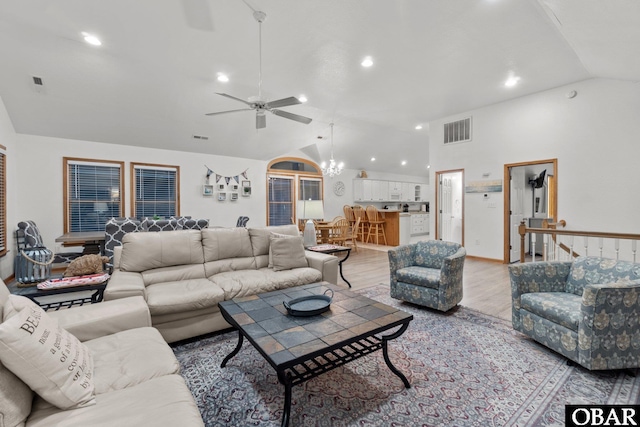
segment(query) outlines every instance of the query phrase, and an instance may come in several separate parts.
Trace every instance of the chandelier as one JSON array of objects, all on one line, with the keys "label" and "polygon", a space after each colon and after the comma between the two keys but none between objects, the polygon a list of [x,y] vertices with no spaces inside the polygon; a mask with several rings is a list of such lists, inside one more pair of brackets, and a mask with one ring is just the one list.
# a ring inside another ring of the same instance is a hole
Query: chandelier
[{"label": "chandelier", "polygon": [[342,173],[344,165],[341,161],[338,165],[334,159],[333,146],[333,128],[334,124],[331,122],[331,155],[328,166],[326,162],[322,162],[321,168],[323,175],[327,175],[331,178]]}]

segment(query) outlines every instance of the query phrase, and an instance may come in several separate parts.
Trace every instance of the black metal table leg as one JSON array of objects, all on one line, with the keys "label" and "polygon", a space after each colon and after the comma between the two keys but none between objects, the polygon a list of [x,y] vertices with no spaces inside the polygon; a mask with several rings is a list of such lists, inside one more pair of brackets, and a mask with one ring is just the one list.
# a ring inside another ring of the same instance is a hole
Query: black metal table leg
[{"label": "black metal table leg", "polygon": [[342,279],[348,284],[349,288],[351,288],[352,287],[350,283],[346,280],[343,274],[342,266],[343,262],[344,262],[349,258],[350,254],[350,249],[345,251],[348,253],[347,254],[343,259],[339,261],[339,272]]},{"label": "black metal table leg", "polygon": [[224,368],[229,360],[237,354],[241,348],[243,343],[243,337],[242,333],[238,330],[239,338],[238,342],[237,344],[233,351],[228,355],[224,359],[221,364],[221,367]]},{"label": "black metal table leg", "polygon": [[381,337],[383,341],[383,355],[385,362],[391,371],[395,374],[401,379],[407,389],[411,387],[409,382],[402,372],[397,369],[391,362],[388,355],[388,349],[387,347],[388,341],[396,338],[400,336],[405,332],[409,325],[409,323],[404,323],[400,329],[394,333],[390,335],[384,335]]},{"label": "black metal table leg", "polygon": [[287,427],[289,424],[291,405],[291,394],[292,388],[291,379],[291,375],[288,371],[285,375],[280,371],[278,374],[279,381],[285,386],[285,400],[284,405],[283,416],[282,420],[281,427]]}]

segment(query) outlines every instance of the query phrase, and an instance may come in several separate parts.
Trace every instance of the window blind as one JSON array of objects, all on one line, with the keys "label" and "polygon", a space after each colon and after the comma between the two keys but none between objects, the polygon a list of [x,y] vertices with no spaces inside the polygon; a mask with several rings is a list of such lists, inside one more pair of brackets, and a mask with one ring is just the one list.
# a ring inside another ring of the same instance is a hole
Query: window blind
[{"label": "window blind", "polygon": [[293,181],[291,178],[271,177],[269,179],[269,225],[282,225],[291,224],[294,216],[293,213]]},{"label": "window blind", "polygon": [[109,218],[120,216],[121,208],[121,171],[119,165],[88,162],[68,162],[68,217],[69,225],[68,230],[72,232],[95,231],[104,230],[105,223]]},{"label": "window blind", "polygon": [[138,218],[151,217],[157,216],[161,218],[168,218],[172,216],[176,216],[178,211],[178,169],[173,167],[134,166],[135,192],[135,214]]}]

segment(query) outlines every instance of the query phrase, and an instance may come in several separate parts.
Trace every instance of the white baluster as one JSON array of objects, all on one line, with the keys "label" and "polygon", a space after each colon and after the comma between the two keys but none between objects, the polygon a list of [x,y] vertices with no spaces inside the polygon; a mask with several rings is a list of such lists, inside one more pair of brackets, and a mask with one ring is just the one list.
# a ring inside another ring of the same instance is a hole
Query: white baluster
[{"label": "white baluster", "polygon": [[603,238],[599,238],[598,240],[599,250],[599,255],[602,259],[603,253]]},{"label": "white baluster", "polygon": [[631,245],[632,243],[632,248],[633,260],[634,264],[636,261],[636,256],[637,246],[637,242],[636,240],[632,240]]},{"label": "white baluster", "polygon": [[569,246],[570,250],[569,255],[569,260],[571,260],[573,259],[574,247],[574,236],[569,236]]},{"label": "white baluster", "polygon": [[548,252],[547,254],[548,248],[548,234],[543,234],[543,261],[547,261],[548,259]]},{"label": "white baluster", "polygon": [[588,256],[588,248],[589,244],[588,237],[586,236],[583,237],[584,243],[584,256]]},{"label": "white baluster", "polygon": [[616,260],[619,260],[619,249],[620,243],[619,239],[615,239],[614,242],[615,251],[616,255]]},{"label": "white baluster", "polygon": [[536,233],[532,233],[532,235],[531,246],[530,251],[532,255],[532,262],[535,262],[536,253],[535,249],[536,241]]}]

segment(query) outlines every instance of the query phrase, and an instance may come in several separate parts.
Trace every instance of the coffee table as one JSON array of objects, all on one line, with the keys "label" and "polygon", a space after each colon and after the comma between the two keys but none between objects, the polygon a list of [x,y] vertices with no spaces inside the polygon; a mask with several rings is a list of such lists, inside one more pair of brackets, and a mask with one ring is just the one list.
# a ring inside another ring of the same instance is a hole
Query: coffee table
[{"label": "coffee table", "polygon": [[[325,282],[321,282],[231,300],[219,303],[221,314],[238,332],[239,339],[235,349],[221,362],[221,367],[225,367],[228,361],[239,352],[246,337],[277,373],[279,382],[285,386],[285,397],[282,426],[288,426],[291,406],[291,387],[378,350],[382,349],[385,362],[391,371],[401,379],[406,388],[410,387],[409,380],[390,362],[387,342],[404,334],[414,315]],[[323,294],[327,289],[333,290],[334,296],[329,310],[319,315],[307,317],[289,316],[282,302],[306,296]],[[397,327],[398,329],[386,335],[380,334]]]}]

